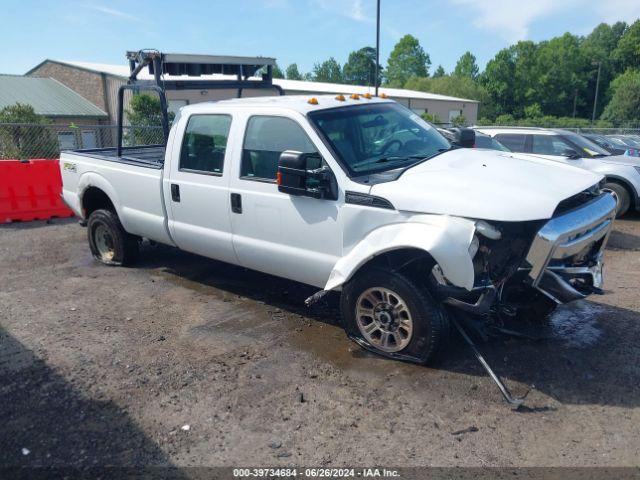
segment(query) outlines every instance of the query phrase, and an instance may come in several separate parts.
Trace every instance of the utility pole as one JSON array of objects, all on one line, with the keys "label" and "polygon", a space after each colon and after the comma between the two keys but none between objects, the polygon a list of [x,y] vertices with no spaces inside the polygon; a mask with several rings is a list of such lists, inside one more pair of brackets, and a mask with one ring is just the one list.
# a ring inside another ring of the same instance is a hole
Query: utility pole
[{"label": "utility pole", "polygon": [[602,61],[598,61],[598,69],[596,85],[594,103],[592,117],[592,125],[595,121],[597,106],[598,95],[599,89],[599,85],[601,73],[601,69]]},{"label": "utility pole", "polygon": [[379,80],[379,59],[380,37],[380,1],[382,0],[377,0],[376,30],[376,54],[375,77],[374,81],[375,89],[375,96],[378,96]]}]

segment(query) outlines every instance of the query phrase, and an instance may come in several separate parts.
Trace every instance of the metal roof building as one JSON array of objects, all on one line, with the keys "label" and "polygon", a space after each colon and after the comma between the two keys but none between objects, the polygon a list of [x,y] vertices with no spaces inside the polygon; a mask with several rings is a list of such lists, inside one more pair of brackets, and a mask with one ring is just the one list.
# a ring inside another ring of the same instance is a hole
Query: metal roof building
[{"label": "metal roof building", "polygon": [[37,114],[67,122],[73,119],[85,119],[93,121],[101,119],[107,119],[107,113],[68,87],[53,78],[41,78],[0,74],[0,110],[8,106],[18,103],[31,105]]},{"label": "metal roof building", "polygon": [[[31,76],[55,78],[83,96],[108,113],[111,122],[115,124],[116,100],[116,93],[120,85],[124,85],[131,71],[127,65],[115,65],[74,61],[60,61],[47,59],[29,71],[27,75]],[[477,122],[478,101],[418,91],[381,87],[379,92],[384,94],[420,114],[425,112],[436,116],[444,123],[461,114],[464,115],[469,123]],[[272,84],[280,86],[288,94],[329,94],[374,93],[373,87],[282,79],[274,79]],[[237,90],[182,90],[167,92],[170,109],[176,110],[180,107],[188,104],[234,98],[236,98]],[[263,90],[245,90],[243,96],[262,96],[276,94]],[[165,75],[166,80],[189,80],[189,76]],[[226,78],[219,74],[203,75],[202,79],[221,79]],[[141,79],[152,79],[151,75],[145,70],[137,76]]]}]

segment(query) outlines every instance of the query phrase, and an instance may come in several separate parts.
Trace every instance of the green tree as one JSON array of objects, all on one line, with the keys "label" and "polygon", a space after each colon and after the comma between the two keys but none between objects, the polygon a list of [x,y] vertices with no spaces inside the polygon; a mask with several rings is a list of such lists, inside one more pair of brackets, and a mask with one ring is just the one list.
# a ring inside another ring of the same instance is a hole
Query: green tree
[{"label": "green tree", "polygon": [[304,78],[303,77],[299,71],[298,67],[296,63],[294,63],[289,65],[286,69],[286,78],[292,80],[301,80]]},{"label": "green tree", "polygon": [[425,120],[429,122],[434,124],[438,124],[442,122],[437,114],[431,114],[426,112],[421,114],[421,117]]},{"label": "green tree", "polygon": [[640,68],[640,20],[636,20],[632,25],[628,27],[620,39],[615,50],[613,51],[612,56],[620,65],[620,69],[623,71],[629,68]]},{"label": "green tree", "polygon": [[464,115],[460,114],[461,115],[458,115],[451,120],[452,125],[455,126],[465,126],[466,124],[466,119]]},{"label": "green tree", "polygon": [[609,121],[617,125],[636,125],[640,124],[640,70],[629,69],[623,74],[617,77],[611,84],[612,95],[611,100],[606,107],[602,116],[604,120]]},{"label": "green tree", "polygon": [[[376,55],[375,49],[371,47],[364,47],[356,51],[350,52],[348,59],[343,68],[343,79],[345,83],[357,85],[375,85]],[[381,76],[381,72],[379,72],[379,81]]]},{"label": "green tree", "polygon": [[524,114],[525,118],[534,119],[540,118],[544,115],[542,109],[538,103],[534,103],[534,104],[528,106],[524,108]]},{"label": "green tree", "polygon": [[32,106],[27,104],[16,103],[5,107],[0,111],[0,159],[23,159],[46,158],[57,158],[59,154],[59,146],[54,135],[48,127],[51,123],[46,117],[36,114]]},{"label": "green tree", "polygon": [[442,65],[439,65],[431,77],[436,78],[442,77],[446,75],[446,73]]},{"label": "green tree", "polygon": [[[164,142],[163,132],[161,128],[162,122],[162,110],[160,100],[157,96],[144,93],[134,95],[131,99],[128,106],[125,110],[131,128],[125,130],[125,142],[129,145],[145,145],[160,144]],[[173,112],[169,112],[169,121],[173,120],[174,116]]]},{"label": "green tree", "polygon": [[578,116],[588,115],[589,105],[587,90],[589,73],[593,71],[593,67],[590,61],[584,57],[584,53],[580,47],[580,38],[568,33],[540,43],[536,53],[536,68],[533,75],[536,81],[534,101],[538,102],[545,114],[558,116],[569,115],[573,112],[574,102],[576,103]]},{"label": "green tree", "polygon": [[[601,69],[599,89],[599,97],[597,115],[601,113],[604,107],[609,102],[609,89],[606,88],[617,75],[621,73],[620,68],[620,63],[614,59],[613,53],[617,46],[619,41],[628,26],[623,22],[619,22],[611,26],[603,22],[596,27],[583,41],[581,45],[581,49],[586,60],[591,63],[592,70],[588,76],[588,84],[586,90],[588,97],[588,106],[592,108],[592,102],[595,95],[597,76],[598,64],[601,64]],[[583,110],[583,114],[588,113]]]},{"label": "green tree", "polygon": [[502,49],[487,64],[485,71],[481,77],[481,82],[488,92],[495,104],[496,110],[502,114],[508,114],[514,110],[515,102],[515,59],[511,49]]},{"label": "green tree", "polygon": [[313,68],[312,77],[313,81],[333,83],[343,83],[342,69],[339,63],[335,59],[334,57],[330,57],[329,59],[321,63],[316,63]]},{"label": "green tree", "polygon": [[272,68],[272,77],[275,78],[280,78],[280,79],[285,77],[285,75],[284,73],[278,65],[276,62]]},{"label": "green tree", "polygon": [[411,35],[407,34],[397,42],[389,57],[385,75],[387,84],[396,87],[403,87],[410,77],[427,77],[429,68],[431,61],[429,56],[424,50],[417,39]]},{"label": "green tree", "polygon": [[453,75],[460,77],[468,77],[475,80],[479,73],[479,69],[476,61],[476,57],[469,51],[467,51],[461,56],[456,65],[454,70]]}]

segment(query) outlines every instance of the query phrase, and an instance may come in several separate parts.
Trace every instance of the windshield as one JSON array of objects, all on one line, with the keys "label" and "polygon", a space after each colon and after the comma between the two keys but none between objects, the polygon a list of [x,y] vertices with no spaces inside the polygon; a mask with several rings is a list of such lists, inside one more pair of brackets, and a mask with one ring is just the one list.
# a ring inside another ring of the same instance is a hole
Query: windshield
[{"label": "windshield", "polygon": [[585,152],[588,156],[595,157],[604,156],[608,156],[611,154],[609,152],[592,141],[581,135],[576,134],[572,133],[564,133],[564,138],[568,140],[576,146],[580,148],[582,152],[579,153]]},{"label": "windshield", "polygon": [[395,103],[380,103],[368,105],[352,106],[310,112],[309,118],[332,148],[351,175],[364,175],[402,167],[407,167],[451,148],[450,144],[436,129],[410,110]]}]

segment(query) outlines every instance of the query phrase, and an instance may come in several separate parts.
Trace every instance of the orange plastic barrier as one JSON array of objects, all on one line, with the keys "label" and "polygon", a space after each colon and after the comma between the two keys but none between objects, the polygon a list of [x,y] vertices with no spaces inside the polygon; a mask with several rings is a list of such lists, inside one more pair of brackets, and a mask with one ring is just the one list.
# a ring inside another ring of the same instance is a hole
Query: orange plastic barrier
[{"label": "orange plastic barrier", "polygon": [[68,217],[73,216],[73,212],[63,203],[60,197],[62,184],[58,160],[43,159],[21,160],[0,160],[0,224],[15,221],[29,221],[38,219],[42,220],[54,217]]}]

